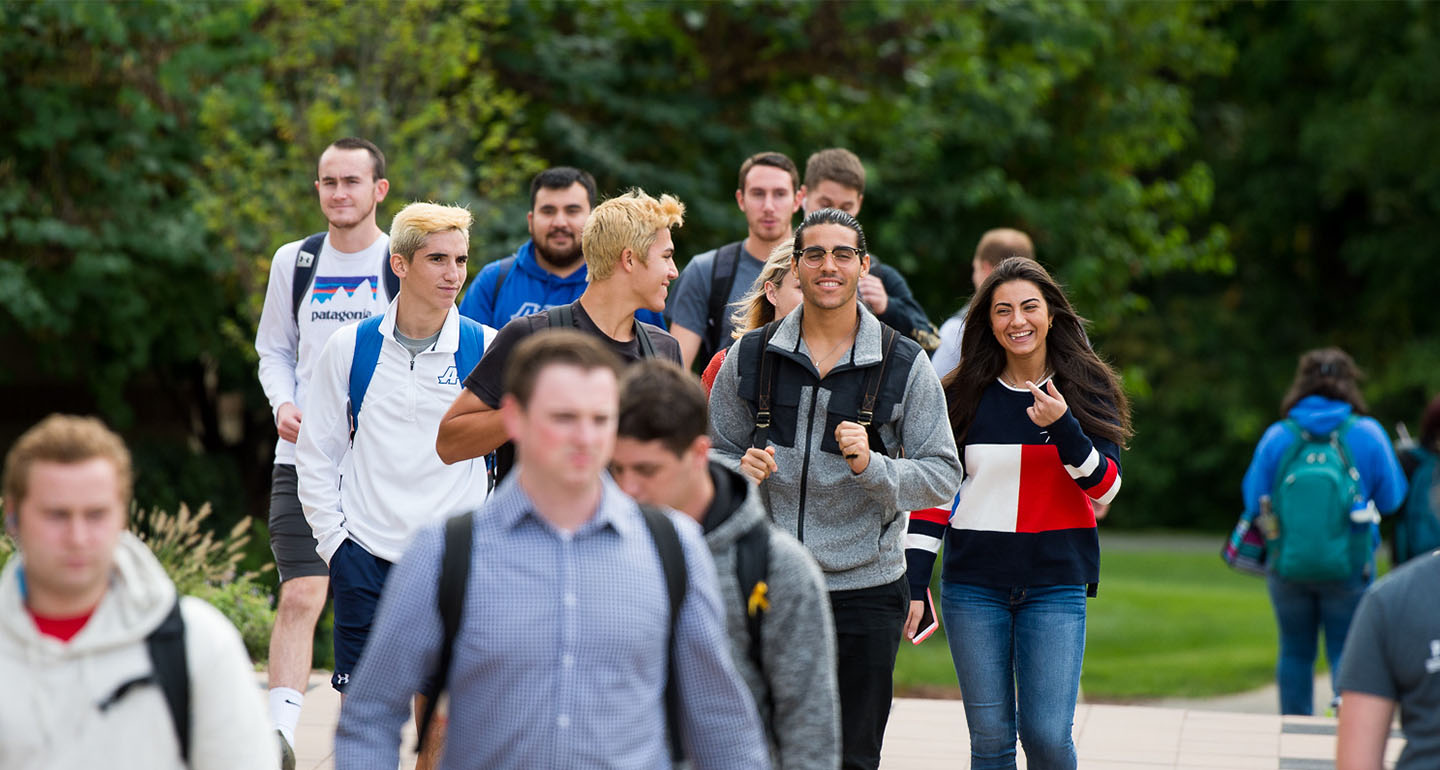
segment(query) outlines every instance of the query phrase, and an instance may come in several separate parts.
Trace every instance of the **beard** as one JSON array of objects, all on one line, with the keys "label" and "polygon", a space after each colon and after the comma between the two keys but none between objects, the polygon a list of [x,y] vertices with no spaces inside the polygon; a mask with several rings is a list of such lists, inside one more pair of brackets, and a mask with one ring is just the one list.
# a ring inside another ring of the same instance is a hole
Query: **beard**
[{"label": "beard", "polygon": [[558,268],[564,269],[573,266],[583,259],[582,249],[579,239],[571,236],[571,247],[562,249],[553,249],[548,246],[548,238],[534,238],[534,247],[539,256],[543,257],[545,261]]}]

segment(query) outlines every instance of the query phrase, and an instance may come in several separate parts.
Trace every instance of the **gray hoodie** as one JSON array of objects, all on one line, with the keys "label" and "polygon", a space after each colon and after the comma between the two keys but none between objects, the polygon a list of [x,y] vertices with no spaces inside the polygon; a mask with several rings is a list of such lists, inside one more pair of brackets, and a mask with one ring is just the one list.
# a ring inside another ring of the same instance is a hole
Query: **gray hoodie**
[{"label": "gray hoodie", "polygon": [[[887,452],[880,453],[872,440],[870,461],[864,473],[854,474],[835,446],[834,427],[840,420],[855,420],[862,372],[882,362],[882,324],[862,306],[855,345],[821,380],[799,331],[803,307],[781,321],[767,348],[776,353],[771,440],[778,469],[758,487],[773,518],[781,528],[798,536],[821,566],[831,591],[867,588],[894,582],[905,574],[904,540],[909,510],[948,504],[960,486],[962,474],[942,388],[928,358],[914,341],[899,337],[892,348],[873,422]],[[751,332],[732,346],[716,378],[709,403],[715,458],[736,471],[755,430],[756,361],[743,360],[763,339],[762,328]]]},{"label": "gray hoodie", "polygon": [[[767,732],[774,768],[788,770],[807,768],[831,770],[839,766],[841,742],[834,629],[828,596],[820,569],[802,544],[769,523],[756,488],[741,476],[712,461],[710,470],[716,493],[703,523],[706,542],[715,561],[735,667],[750,689]],[[767,590],[770,607],[761,620],[761,659],[765,671],[758,671],[749,653],[750,639],[746,621],[746,608],[736,572],[736,542],[756,525],[770,530]]]}]

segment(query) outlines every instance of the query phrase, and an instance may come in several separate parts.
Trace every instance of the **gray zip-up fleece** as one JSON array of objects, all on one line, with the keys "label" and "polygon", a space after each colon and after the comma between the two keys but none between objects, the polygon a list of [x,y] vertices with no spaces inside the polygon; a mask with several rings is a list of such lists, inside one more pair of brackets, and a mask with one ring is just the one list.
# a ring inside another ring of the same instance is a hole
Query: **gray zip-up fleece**
[{"label": "gray zip-up fleece", "polygon": [[[838,450],[833,433],[839,421],[856,419],[865,371],[882,363],[882,324],[861,305],[859,329],[853,349],[821,380],[799,331],[803,307],[781,321],[767,347],[776,354],[769,445],[774,446],[777,471],[758,487],[775,523],[805,544],[822,568],[830,591],[866,588],[889,584],[905,574],[904,540],[909,510],[948,504],[961,484],[962,472],[950,426],[943,389],[927,357],[914,341],[899,336],[890,352],[872,424],[886,451],[881,454],[872,437],[870,461],[864,473],[854,474]],[[716,458],[734,471],[751,442],[756,420],[758,349],[764,329],[753,330],[732,346],[714,382],[710,403],[711,433]]]},{"label": "gray zip-up fleece", "polygon": [[[740,475],[712,461],[710,471],[717,492],[703,523],[705,539],[715,561],[735,667],[751,690],[769,739],[773,766],[778,770],[816,769],[831,770],[839,766],[841,739],[837,682],[836,646],[830,605],[822,573],[804,546],[769,522],[756,488]],[[736,571],[736,542],[756,525],[770,531],[768,572],[766,578],[769,608],[760,620],[762,673],[751,658],[746,605]]]}]

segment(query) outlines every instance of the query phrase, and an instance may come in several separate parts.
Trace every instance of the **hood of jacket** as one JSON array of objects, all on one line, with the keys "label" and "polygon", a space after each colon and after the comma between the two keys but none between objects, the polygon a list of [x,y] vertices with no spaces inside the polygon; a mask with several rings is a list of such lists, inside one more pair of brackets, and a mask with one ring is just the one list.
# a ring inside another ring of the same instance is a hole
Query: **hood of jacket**
[{"label": "hood of jacket", "polygon": [[149,549],[134,534],[123,532],[117,545],[109,588],[84,628],[68,644],[40,634],[25,606],[21,590],[20,572],[24,566],[23,550],[12,557],[0,574],[0,656],[18,656],[37,661],[79,658],[134,643],[144,638],[163,621],[175,601],[176,591],[173,583]]},{"label": "hood of jacket", "polygon": [[745,477],[712,460],[709,464],[709,472],[715,488],[715,495],[702,526],[705,539],[713,552],[720,552],[733,547],[734,543],[754,526],[768,518],[757,490]]},{"label": "hood of jacket", "polygon": [[1301,399],[1288,413],[1288,417],[1295,420],[1303,430],[1313,434],[1326,434],[1335,430],[1354,411],[1348,402],[1331,399],[1320,395],[1310,395]]}]

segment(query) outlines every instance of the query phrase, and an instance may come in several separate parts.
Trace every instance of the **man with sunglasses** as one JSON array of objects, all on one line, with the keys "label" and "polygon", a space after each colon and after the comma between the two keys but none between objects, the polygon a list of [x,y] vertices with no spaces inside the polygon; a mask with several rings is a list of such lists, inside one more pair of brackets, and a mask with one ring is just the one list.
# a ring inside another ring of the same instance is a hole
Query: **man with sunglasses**
[{"label": "man with sunglasses", "polygon": [[809,212],[795,234],[794,268],[804,297],[800,309],[744,336],[724,361],[711,392],[710,417],[715,458],[755,481],[775,523],[807,545],[824,572],[835,624],[842,731],[842,767],[877,768],[892,695],[893,667],[909,605],[904,546],[908,511],[949,502],[961,484],[961,471],[940,382],[919,344],[883,324],[858,301],[858,284],[870,267],[863,230],[852,216],[836,208]]}]

